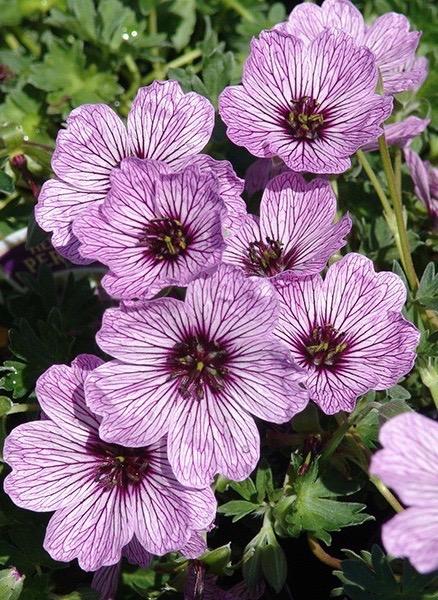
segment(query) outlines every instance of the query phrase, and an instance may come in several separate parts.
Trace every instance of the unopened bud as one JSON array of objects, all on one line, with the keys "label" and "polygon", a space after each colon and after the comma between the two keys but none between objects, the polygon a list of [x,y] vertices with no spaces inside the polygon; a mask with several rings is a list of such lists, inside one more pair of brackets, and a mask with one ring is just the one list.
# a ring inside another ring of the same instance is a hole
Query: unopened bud
[{"label": "unopened bud", "polygon": [[3,600],[17,600],[20,596],[23,586],[24,579],[24,575],[21,575],[15,567],[10,568],[1,570],[0,573],[0,598]]},{"label": "unopened bud", "polygon": [[27,160],[25,155],[23,154],[19,154],[12,156],[10,159],[10,163],[12,167],[18,170],[22,171],[26,169],[27,171]]}]

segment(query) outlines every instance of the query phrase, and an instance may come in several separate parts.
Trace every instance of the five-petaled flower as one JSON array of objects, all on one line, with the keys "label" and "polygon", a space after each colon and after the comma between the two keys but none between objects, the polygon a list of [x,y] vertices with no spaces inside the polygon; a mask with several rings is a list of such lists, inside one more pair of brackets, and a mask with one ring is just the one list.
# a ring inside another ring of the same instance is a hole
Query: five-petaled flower
[{"label": "five-petaled flower", "polygon": [[97,368],[87,379],[86,388],[87,401],[94,411],[103,416],[99,434],[105,440],[134,447],[152,444],[164,435],[168,435],[168,456],[176,476],[184,485],[204,487],[218,472],[233,480],[245,479],[254,468],[259,456],[259,434],[252,415],[276,423],[285,422],[306,406],[307,394],[299,384],[303,373],[291,361],[287,349],[272,334],[278,312],[273,289],[267,282],[246,277],[239,269],[223,265],[212,275],[202,277],[188,285],[185,302],[167,297],[106,310],[97,340],[101,348],[116,359]]},{"label": "five-petaled flower", "polygon": [[73,230],[80,241],[82,255],[96,260],[110,267],[110,271],[101,281],[109,294],[117,298],[130,299],[149,297],[167,286],[175,285],[184,286],[202,272],[216,266],[221,258],[223,244],[221,220],[225,210],[223,201],[219,198],[216,178],[209,171],[202,174],[196,166],[188,167],[177,173],[171,173],[164,163],[130,158],[122,162],[120,169],[115,169],[111,175],[111,189],[105,201],[100,205],[93,204],[76,220]]},{"label": "five-petaled flower", "polygon": [[411,370],[415,359],[415,351],[419,338],[419,331],[401,315],[401,311],[406,299],[406,290],[401,278],[390,272],[376,273],[370,260],[360,254],[350,253],[345,257],[330,267],[324,280],[320,275],[294,280],[279,280],[275,282],[280,299],[281,313],[275,334],[287,344],[296,363],[307,371],[306,386],[309,392],[309,397],[317,403],[325,413],[332,414],[342,410],[352,412],[357,398],[370,390],[384,390],[394,385]]},{"label": "five-petaled flower", "polygon": [[363,16],[350,0],[325,0],[321,6],[307,2],[300,3],[292,11],[287,22],[279,26],[280,30],[285,31],[307,43],[311,43],[316,36],[327,28],[342,30],[350,35],[360,45],[366,46],[372,51],[383,82],[385,93],[396,93],[411,89],[416,89],[422,84],[427,75],[427,61],[425,57],[416,58],[415,53],[422,33],[410,30],[409,20],[403,15],[391,12],[381,16],[369,27],[365,22]]},{"label": "five-petaled flower", "polygon": [[395,516],[383,525],[382,538],[387,552],[396,557],[407,557],[415,568],[422,574],[438,570],[438,556],[437,552],[438,542],[438,423],[424,416],[411,412],[398,415],[383,425],[379,435],[379,440],[383,448],[372,457],[370,472],[380,478],[387,485],[393,488],[408,508]]},{"label": "five-petaled flower", "polygon": [[240,197],[244,183],[237,177],[228,161],[217,161],[208,156],[198,154],[209,140],[214,124],[214,108],[207,99],[193,92],[185,94],[176,81],[156,81],[149,86],[139,90],[131,108],[126,125],[109,106],[102,104],[85,104],[73,110],[67,119],[67,128],[59,132],[52,160],[52,168],[56,176],[43,185],[35,211],[36,220],[44,230],[53,232],[52,243],[59,253],[75,263],[90,263],[91,259],[82,256],[79,242],[72,230],[73,221],[91,204],[103,202],[110,187],[110,175],[123,159],[131,156],[164,162],[176,170],[193,161],[203,170],[213,171],[218,179],[218,189],[224,200],[228,200],[231,210],[242,210],[243,202]]},{"label": "five-petaled flower", "polygon": [[350,167],[350,156],[366,143],[378,137],[382,131],[380,126],[392,111],[392,98],[375,94],[378,74],[373,54],[367,48],[357,46],[351,37],[344,32],[324,30],[307,47],[300,39],[277,30],[261,32],[259,38],[252,41],[250,55],[245,64],[242,85],[227,87],[220,97],[220,113],[227,126],[227,134],[234,143],[245,147],[255,156],[267,158],[278,156],[294,171],[317,173],[341,173]]},{"label": "five-petaled flower", "polygon": [[276,177],[267,184],[260,206],[260,218],[248,215],[241,219],[241,225],[233,236],[226,239],[226,246],[223,257],[224,262],[238,266],[251,276],[274,278],[285,275],[301,277],[319,273],[324,267],[329,257],[345,244],[345,237],[351,229],[351,218],[345,215],[337,224],[333,222],[336,215],[336,198],[328,181],[323,179],[315,179],[308,184],[301,175],[287,172]]},{"label": "five-petaled flower", "polygon": [[[55,560],[68,561],[77,558],[83,570],[96,570],[101,567],[115,564],[120,560],[122,551],[129,543],[140,544],[147,553],[160,555],[183,548],[195,532],[209,527],[215,515],[216,503],[210,488],[196,490],[183,487],[174,477],[166,456],[166,439],[156,439],[154,443],[140,448],[129,448],[104,442],[98,435],[100,420],[85,404],[83,387],[86,376],[103,362],[92,355],[80,355],[70,366],[56,365],[48,369],[37,381],[37,397],[47,418],[17,426],[5,441],[4,459],[13,469],[4,482],[5,490],[18,506],[37,511],[56,511],[49,521],[43,546]],[[123,552],[129,556],[135,549],[129,548]]]}]

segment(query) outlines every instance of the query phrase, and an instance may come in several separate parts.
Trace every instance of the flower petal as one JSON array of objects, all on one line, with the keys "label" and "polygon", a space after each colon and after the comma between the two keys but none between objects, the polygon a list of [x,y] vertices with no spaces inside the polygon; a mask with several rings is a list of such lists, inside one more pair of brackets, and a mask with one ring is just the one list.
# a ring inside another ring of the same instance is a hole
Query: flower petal
[{"label": "flower petal", "polygon": [[[426,129],[430,122],[430,119],[424,119],[414,116],[410,116],[404,120],[385,125],[384,130],[386,140],[388,144],[403,147],[414,138],[422,133]],[[378,145],[377,140],[365,144],[361,150],[368,151],[378,150]]]},{"label": "flower petal", "polygon": [[190,323],[185,303],[171,298],[160,298],[152,301],[138,302],[115,309],[109,309],[105,311],[102,322],[102,327],[96,336],[96,340],[101,349],[120,360],[146,368],[160,370],[166,357],[166,351],[182,340],[191,329]]},{"label": "flower petal", "polygon": [[281,423],[288,421],[296,414],[304,409],[308,400],[308,395],[305,389],[299,385],[304,378],[305,372],[298,368],[291,360],[289,350],[276,340],[274,342],[266,340],[254,341],[249,345],[241,348],[229,366],[229,382],[227,386],[227,392],[242,408],[258,417],[270,422]]},{"label": "flower petal", "polygon": [[385,548],[389,554],[398,557],[407,557],[418,572],[423,574],[435,571],[438,567],[438,558],[436,550],[438,543],[438,507],[435,503],[428,507],[416,508],[410,508],[396,515],[383,526],[382,537]]},{"label": "flower petal", "polygon": [[210,339],[217,341],[223,340],[230,345],[236,341],[241,342],[263,336],[270,333],[276,321],[278,308],[274,293],[268,282],[263,280],[247,278],[239,269],[223,264],[214,274],[208,277],[202,277],[190,284],[187,289],[185,304],[192,308],[194,321],[197,331],[202,332]]},{"label": "flower petal", "polygon": [[408,412],[396,416],[384,424],[380,431],[379,440],[383,448],[372,457],[370,472],[382,479],[384,483],[395,490],[405,504],[427,507],[436,501],[436,492],[438,485],[438,424],[433,420],[413,412]]},{"label": "flower petal", "polygon": [[272,180],[267,186],[261,202],[260,213],[260,224],[263,240],[266,236],[284,243],[283,253],[293,252],[293,263],[290,273],[297,276],[305,276],[320,272],[331,255],[339,250],[346,242],[345,237],[351,229],[351,219],[346,215],[337,224],[333,223],[336,213],[336,198],[328,181],[316,178],[308,184],[301,175],[290,173],[283,173]]},{"label": "flower petal", "polygon": [[166,447],[166,440],[164,439],[157,443],[151,456],[150,471],[146,476],[133,498],[136,526],[136,536],[141,544],[151,552],[160,555],[170,551],[178,550],[186,545],[191,538],[194,531],[206,528],[210,525],[214,518],[217,505],[212,491],[209,487],[198,490],[185,488],[175,478],[167,458]]},{"label": "flower petal", "polygon": [[124,364],[119,361],[109,361],[94,371],[86,381],[86,396],[88,405],[98,414],[103,416],[99,432],[100,437],[106,441],[133,447],[140,447],[154,443],[167,433],[169,426],[169,421],[178,399],[177,388],[177,382],[171,381],[167,372],[158,365],[155,371],[153,364],[149,366]]},{"label": "flower petal", "polygon": [[200,488],[210,484],[215,474],[220,473],[230,479],[238,481],[245,479],[256,466],[259,456],[259,435],[253,418],[242,410],[237,404],[230,399],[207,392],[203,398],[196,401],[179,401],[173,412],[171,426],[169,430],[168,447],[169,459],[176,477],[183,485]]},{"label": "flower petal", "polygon": [[95,471],[96,459],[87,452],[84,440],[63,431],[49,419],[23,424],[14,428],[5,441],[4,459],[14,470],[7,476],[4,483],[4,489],[18,506],[37,511],[50,511],[79,502],[89,493],[90,487],[94,488],[93,480]]},{"label": "flower petal", "polygon": [[221,116],[227,126],[227,136],[238,145],[245,146],[253,155],[261,157],[273,157],[276,152],[270,146],[269,139],[274,131],[283,139],[290,139],[284,132],[283,121],[293,99],[299,98],[306,93],[303,69],[301,62],[302,43],[296,38],[288,37],[275,31],[261,33],[258,39],[253,39],[251,43],[251,51],[244,67],[242,86],[230,86],[223,91],[219,99],[219,108]]},{"label": "flower petal", "polygon": [[285,30],[289,33],[310,43],[325,27],[333,28],[345,31],[351,35],[358,43],[362,42],[365,32],[365,26],[363,16],[350,0],[325,0],[321,7],[310,3],[302,3],[295,7],[289,16],[288,22],[284,24]]},{"label": "flower petal", "polygon": [[91,434],[97,434],[99,426],[99,419],[90,411],[85,402],[83,385],[88,374],[104,362],[94,355],[82,354],[73,361],[70,367],[66,365],[53,365],[40,376],[36,385],[36,393],[40,404],[45,414],[65,432],[71,435],[73,439],[82,439],[85,443]]},{"label": "flower petal", "polygon": [[[391,12],[378,17],[374,23],[369,27],[364,40],[367,47],[371,49],[375,56],[378,67],[384,82],[384,90],[388,93],[400,92],[417,86],[419,82],[413,83],[408,88],[404,84],[403,77],[406,66],[413,58],[422,33],[414,31],[409,32],[410,26],[409,20],[404,15]],[[398,86],[394,81],[388,86],[387,77],[395,74],[398,79]]]},{"label": "flower petal", "polygon": [[111,108],[103,104],[85,104],[72,111],[67,119],[67,128],[59,132],[56,143],[56,149],[52,159],[52,168],[58,177],[76,189],[87,192],[104,194],[108,191],[110,182],[109,178],[111,172],[127,154],[127,134],[124,124]]},{"label": "flower petal", "polygon": [[121,563],[120,560],[117,564],[106,567],[102,567],[95,572],[92,579],[91,588],[99,594],[99,600],[116,600],[116,598],[121,568]]},{"label": "flower petal", "polygon": [[150,85],[139,90],[128,115],[128,126],[129,144],[131,153],[141,158],[147,158],[163,161],[171,165],[184,156],[197,154],[209,141],[214,125],[214,108],[207,99],[193,92],[185,94],[177,81],[155,81]]},{"label": "flower petal", "polygon": [[81,568],[86,571],[95,571],[101,567],[117,564],[121,557],[122,548],[129,542],[133,535],[132,509],[121,494],[117,487],[106,489],[95,483],[93,488],[89,490],[89,494],[73,507],[60,509],[50,519],[45,536],[44,547],[51,556],[56,560],[67,562],[77,558]]}]

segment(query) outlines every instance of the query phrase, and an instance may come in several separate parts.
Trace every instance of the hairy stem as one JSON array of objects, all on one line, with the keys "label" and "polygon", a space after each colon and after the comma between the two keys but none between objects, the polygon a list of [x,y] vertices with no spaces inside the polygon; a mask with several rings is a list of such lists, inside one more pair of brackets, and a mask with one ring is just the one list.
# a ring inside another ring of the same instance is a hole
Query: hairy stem
[{"label": "hairy stem", "polygon": [[392,203],[395,215],[396,223],[400,241],[401,260],[410,286],[413,291],[417,290],[419,282],[415,270],[412,259],[409,241],[403,213],[403,208],[400,194],[398,193],[397,184],[386,140],[384,133],[378,140],[380,153]]},{"label": "hairy stem", "polygon": [[382,481],[374,475],[370,475],[369,478],[370,480],[392,508],[398,513],[403,511],[404,509],[403,507]]},{"label": "hairy stem", "polygon": [[356,154],[359,162],[369,179],[375,190],[378,197],[381,202],[387,220],[390,219],[393,212],[390,204],[387,198],[383,188],[378,178],[368,160],[365,154],[362,150],[358,150]]}]

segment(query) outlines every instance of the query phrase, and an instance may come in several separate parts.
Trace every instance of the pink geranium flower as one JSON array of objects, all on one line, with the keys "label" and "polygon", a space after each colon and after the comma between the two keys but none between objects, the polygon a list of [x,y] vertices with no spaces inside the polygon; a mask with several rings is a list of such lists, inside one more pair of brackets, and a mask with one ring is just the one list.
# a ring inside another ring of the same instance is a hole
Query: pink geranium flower
[{"label": "pink geranium flower", "polygon": [[226,208],[218,193],[217,179],[209,171],[201,173],[198,167],[191,166],[172,174],[168,166],[160,162],[130,158],[123,161],[119,169],[114,169],[111,175],[111,188],[103,204],[93,204],[76,219],[73,230],[80,242],[82,256],[97,260],[110,268],[110,272],[103,278],[102,283],[108,293],[117,298],[132,299],[152,296],[166,286],[176,285],[184,286],[202,272],[216,266],[221,259],[223,244],[221,220]]},{"label": "pink geranium flower", "polygon": [[328,180],[316,178],[308,184],[301,175],[288,172],[277,176],[267,184],[260,206],[260,218],[250,215],[245,216],[235,234],[226,239],[226,246],[223,256],[223,262],[239,266],[248,276],[275,278],[285,275],[300,277],[318,273],[323,269],[329,257],[346,244],[345,237],[351,229],[351,218],[347,215],[335,224],[336,208],[336,198]]},{"label": "pink geranium flower", "polygon": [[326,414],[353,410],[357,398],[371,390],[383,390],[395,385],[413,366],[420,332],[402,316],[401,311],[406,299],[406,288],[398,276],[389,272],[376,273],[370,260],[360,254],[350,253],[330,267],[324,280],[320,275],[296,280],[277,280],[275,284],[279,294],[281,311],[276,334],[289,348],[296,363],[307,371],[306,385],[310,396]]},{"label": "pink geranium flower", "polygon": [[363,16],[350,0],[325,0],[321,6],[308,2],[303,2],[297,5],[290,14],[288,21],[279,27],[307,43],[311,43],[316,36],[327,27],[341,30],[351,35],[356,42],[369,48],[373,53],[384,84],[384,91],[388,93],[396,93],[411,89],[416,89],[422,84],[427,75],[427,60],[423,57],[416,58],[415,53],[422,33],[410,30],[410,24],[407,18],[403,15],[391,12],[378,17],[370,27],[365,22]]},{"label": "pink geranium flower", "polygon": [[378,438],[383,448],[373,456],[369,471],[380,478],[387,485],[393,488],[408,508],[391,519],[383,526],[382,537],[387,552],[396,557],[407,557],[415,568],[422,574],[438,570],[438,423],[428,418],[413,412],[398,415],[383,425]]},{"label": "pink geranium flower", "polygon": [[289,168],[297,172],[328,173],[342,173],[350,167],[350,157],[359,148],[381,134],[381,125],[392,111],[392,99],[375,94],[378,74],[373,53],[366,48],[357,46],[351,37],[344,32],[322,31],[308,46],[298,38],[277,30],[261,32],[259,38],[252,41],[250,54],[245,64],[241,85],[226,88],[220,97],[220,113],[227,126],[227,134],[234,143],[245,147],[257,157],[268,158],[276,156],[283,160]]},{"label": "pink geranium flower", "polygon": [[168,454],[175,474],[182,484],[199,487],[209,484],[216,472],[234,480],[244,480],[255,467],[259,457],[259,434],[252,415],[276,423],[286,422],[306,405],[307,395],[298,383],[303,373],[291,361],[287,350],[272,334],[277,318],[278,309],[271,286],[266,282],[247,278],[240,270],[222,265],[212,276],[200,278],[188,285],[185,301],[163,298],[107,310],[97,340],[100,347],[116,359],[98,367],[87,380],[86,395],[89,406],[103,418],[99,434],[106,440],[135,447],[153,444],[164,435],[168,435]]},{"label": "pink geranium flower", "polygon": [[82,569],[92,571],[119,563],[122,552],[130,557],[139,543],[142,548],[141,556],[144,563],[144,552],[160,555],[183,548],[195,532],[209,527],[215,516],[216,502],[210,488],[198,490],[184,488],[174,477],[166,456],[166,440],[162,439],[141,448],[129,448],[104,442],[98,435],[100,420],[85,404],[83,387],[85,378],[103,362],[95,356],[81,355],[70,366],[54,365],[38,379],[36,392],[46,419],[27,423],[14,428],[5,441],[4,459],[13,469],[4,482],[5,490],[18,506],[35,511],[56,511],[48,523],[44,547],[55,560],[67,562],[77,558]]},{"label": "pink geranium flower", "polygon": [[156,81],[149,86],[140,88],[130,110],[126,125],[109,106],[102,104],[87,104],[74,109],[67,119],[67,127],[59,132],[52,161],[52,168],[56,176],[45,183],[41,190],[35,210],[36,220],[45,231],[53,232],[52,242],[59,253],[75,263],[90,263],[91,259],[82,256],[79,243],[72,229],[72,224],[89,204],[102,202],[110,188],[110,175],[123,159],[131,156],[150,159],[163,162],[177,170],[185,166],[188,161],[195,160],[198,167],[213,171],[218,179],[219,192],[238,208],[243,184],[236,176],[229,162],[220,161],[198,154],[209,141],[214,124],[214,108],[207,99],[195,93],[184,93],[176,81]]}]

